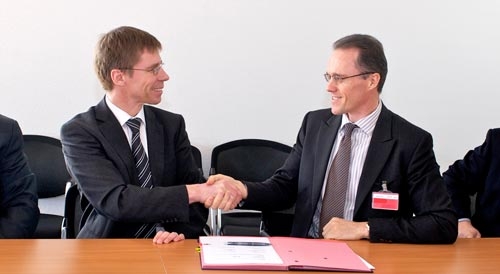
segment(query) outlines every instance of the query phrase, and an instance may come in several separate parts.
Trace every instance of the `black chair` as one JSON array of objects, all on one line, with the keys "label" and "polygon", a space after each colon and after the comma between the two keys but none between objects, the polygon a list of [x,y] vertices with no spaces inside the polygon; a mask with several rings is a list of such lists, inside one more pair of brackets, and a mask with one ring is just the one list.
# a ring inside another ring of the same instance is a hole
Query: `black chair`
[{"label": "black chair", "polygon": [[195,160],[196,165],[198,166],[199,170],[203,176],[202,161],[202,156],[200,150],[196,147],[192,145],[191,144],[191,148],[192,154]]},{"label": "black chair", "polygon": [[65,203],[64,216],[62,224],[62,231],[61,238],[66,239],[75,239],[79,232],[81,228],[82,224],[80,223],[83,213],[81,202],[81,198],[79,190],[77,184],[73,184],[66,190]]},{"label": "black chair", "polygon": [[[281,167],[287,158],[292,148],[289,146],[274,141],[258,139],[242,139],[229,142],[217,146],[212,150],[211,165],[211,172],[224,174],[240,180],[259,182],[271,177],[277,169]],[[288,235],[285,231],[290,231],[293,214],[292,210],[285,211],[276,214],[286,214],[284,215],[276,215],[271,212],[246,211],[232,210],[234,211],[225,212],[219,217],[220,221],[220,234],[225,235],[256,236],[262,235],[264,230],[270,235],[277,236],[281,234]],[[272,221],[276,217],[283,217],[289,228],[279,228],[283,225]]]},{"label": "black chair", "polygon": [[[202,155],[199,149],[195,146],[191,145],[192,154],[195,160],[195,162],[201,175],[203,176],[204,175],[203,171],[202,162]],[[207,223],[204,228],[204,232],[206,235],[210,235],[211,233],[211,229],[209,225]]]},{"label": "black chair", "polygon": [[[62,214],[64,206],[64,197],[66,185],[70,180],[70,176],[66,168],[60,140],[51,137],[39,135],[24,135],[24,151],[27,157],[29,165],[37,180],[39,206],[44,203],[50,207],[57,209]],[[38,225],[32,238],[61,238],[61,228],[63,216],[45,212],[42,208]]]}]

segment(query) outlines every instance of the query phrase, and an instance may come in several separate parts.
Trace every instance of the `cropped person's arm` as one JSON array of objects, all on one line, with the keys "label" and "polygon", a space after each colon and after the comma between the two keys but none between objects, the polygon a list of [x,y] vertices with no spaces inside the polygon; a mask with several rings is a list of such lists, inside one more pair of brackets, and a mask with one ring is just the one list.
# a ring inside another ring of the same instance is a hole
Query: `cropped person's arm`
[{"label": "cropped person's arm", "polygon": [[7,125],[2,125],[0,131],[0,196],[0,238],[29,238],[35,230],[38,223],[39,215],[36,184],[34,175],[30,170],[23,152],[23,147],[22,134],[19,127],[16,122],[11,122]]},{"label": "cropped person's arm", "polygon": [[455,161],[452,165],[449,166],[448,170],[443,173],[443,177],[454,208],[459,219],[466,218],[470,219],[472,217],[471,206],[471,196],[477,193],[479,189],[483,188],[488,174],[490,170],[490,166],[492,158],[493,131],[489,130],[483,144],[473,150],[467,152],[463,159]]}]

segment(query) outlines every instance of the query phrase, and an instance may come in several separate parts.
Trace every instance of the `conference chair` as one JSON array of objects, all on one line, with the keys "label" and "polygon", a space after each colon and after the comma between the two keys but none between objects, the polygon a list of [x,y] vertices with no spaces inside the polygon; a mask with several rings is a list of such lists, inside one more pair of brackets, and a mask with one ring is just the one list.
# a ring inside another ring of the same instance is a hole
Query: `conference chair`
[{"label": "conference chair", "polygon": [[[192,154],[195,160],[195,162],[201,175],[204,176],[204,174],[202,164],[202,155],[200,151],[196,146],[192,145],[191,144],[191,148]],[[205,234],[206,235],[210,235],[212,234],[211,227],[207,224],[206,224],[203,230]]]},{"label": "conference chair", "polygon": [[[277,169],[280,168],[287,158],[292,148],[284,144],[269,140],[257,139],[241,139],[221,144],[215,147],[212,152],[211,161],[211,173],[218,173],[227,175],[240,180],[256,182],[263,181],[272,176]],[[287,211],[275,212],[266,212],[242,210],[234,210],[221,213],[217,215],[219,230],[217,234],[226,235],[253,236],[260,236],[268,231],[270,235],[275,236],[285,233],[291,229],[291,220],[293,220],[293,208]],[[274,219],[280,217],[286,224],[276,223]],[[289,227],[281,228],[284,225]]]},{"label": "conference chair", "polygon": [[24,151],[27,157],[28,163],[37,180],[38,203],[41,212],[39,221],[36,229],[33,238],[61,238],[61,227],[63,218],[64,204],[64,198],[66,183],[70,181],[70,176],[66,168],[60,140],[51,137],[39,135],[23,135],[24,143]]},{"label": "conference chair", "polygon": [[202,156],[200,150],[195,146],[191,145],[191,148],[192,154],[195,160],[195,162],[201,174],[203,175],[202,162]]},{"label": "conference chair", "polygon": [[69,183],[65,196],[65,203],[64,216],[62,224],[61,233],[61,238],[66,239],[75,239],[79,232],[81,228],[81,224],[80,222],[83,215],[83,211],[81,203],[81,198],[79,190],[77,184],[73,184]]}]

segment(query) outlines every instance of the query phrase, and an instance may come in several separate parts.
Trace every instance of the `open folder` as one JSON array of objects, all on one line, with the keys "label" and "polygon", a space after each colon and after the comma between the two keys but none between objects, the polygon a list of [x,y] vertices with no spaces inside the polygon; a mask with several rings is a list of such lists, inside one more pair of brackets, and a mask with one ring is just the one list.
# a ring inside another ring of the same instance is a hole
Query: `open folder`
[{"label": "open folder", "polygon": [[201,269],[208,269],[258,270],[306,270],[329,271],[372,272],[373,268],[357,255],[346,243],[330,240],[296,238],[290,237],[247,237],[225,236],[203,236],[199,238],[200,247]]}]

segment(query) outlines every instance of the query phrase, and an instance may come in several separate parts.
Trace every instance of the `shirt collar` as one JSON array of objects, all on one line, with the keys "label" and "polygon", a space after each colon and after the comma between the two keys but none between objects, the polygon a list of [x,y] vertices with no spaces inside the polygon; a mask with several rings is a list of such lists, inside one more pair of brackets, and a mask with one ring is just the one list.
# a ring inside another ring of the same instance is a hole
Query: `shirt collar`
[{"label": "shirt collar", "polygon": [[[381,112],[382,106],[382,102],[379,100],[378,104],[375,110],[367,116],[359,120],[355,123],[361,130],[362,131],[369,135],[371,135],[372,134],[379,116]],[[348,123],[352,123],[348,118],[346,114],[343,114],[342,117],[341,127],[339,128],[343,129],[343,126]]]},{"label": "shirt collar", "polygon": [[140,118],[143,124],[145,124],[145,122],[144,107],[142,107],[138,114],[134,117],[131,116],[127,113],[111,102],[107,95],[105,97],[106,103],[112,112],[119,122],[121,126],[124,126],[129,119],[134,118]]}]

